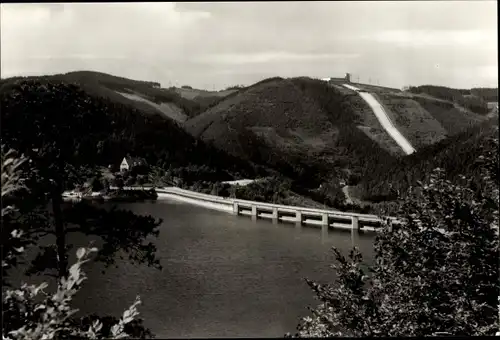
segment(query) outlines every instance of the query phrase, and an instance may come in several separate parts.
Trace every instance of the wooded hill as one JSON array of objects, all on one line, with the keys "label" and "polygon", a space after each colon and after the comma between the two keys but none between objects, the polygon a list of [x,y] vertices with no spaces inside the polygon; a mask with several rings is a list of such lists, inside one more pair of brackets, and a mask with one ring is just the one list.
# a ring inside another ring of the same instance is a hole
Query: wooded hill
[{"label": "wooded hill", "polygon": [[487,114],[488,112],[487,102],[498,102],[498,89],[488,88],[457,89],[439,86],[423,85],[422,86],[410,87],[409,91],[413,93],[424,94],[430,95],[430,96],[456,103],[473,112],[479,114]]},{"label": "wooded hill", "polygon": [[382,201],[394,199],[398,191],[403,194],[411,186],[417,186],[417,181],[426,180],[433,169],[438,167],[444,170],[448,180],[455,181],[462,175],[479,180],[478,176],[477,167],[474,162],[479,152],[486,150],[494,155],[499,150],[494,150],[491,145],[484,144],[490,138],[498,135],[498,118],[494,117],[489,120],[465,130],[440,142],[425,148],[414,154],[379,166],[364,176],[354,191],[362,199],[368,201]]},{"label": "wooded hill", "polygon": [[[214,143],[218,148],[260,164],[265,164],[294,180],[294,189],[310,191],[322,184],[330,188],[327,196],[338,201],[345,197],[341,190],[341,180],[355,186],[364,178],[371,179],[355,191],[365,198],[371,198],[374,191],[368,188],[373,185],[372,178],[380,172],[391,172],[390,164],[399,164],[401,158],[405,158],[401,150],[382,128],[371,110],[357,93],[341,86],[303,77],[289,79],[271,78],[235,92],[213,107],[183,124],[192,135]],[[433,155],[446,145],[439,142],[474,128],[488,120],[486,116],[460,106],[455,97],[443,98],[379,88],[370,90],[384,106],[391,119],[407,139],[419,150],[414,158],[429,162],[428,147],[435,145]]]},{"label": "wooded hill", "polygon": [[222,93],[205,91],[193,96],[186,95],[186,88],[184,91],[174,88],[160,88],[160,84],[156,82],[142,81],[134,80],[115,76],[100,72],[84,71],[77,71],[64,74],[59,74],[51,76],[33,77],[16,77],[5,80],[0,80],[0,87],[2,83],[11,83],[16,80],[29,80],[27,79],[63,82],[71,84],[76,84],[92,96],[105,98],[109,99],[113,102],[132,106],[145,113],[160,115],[180,122],[184,121],[190,117],[194,117],[219,101],[226,95],[232,93],[232,91],[222,92]]},{"label": "wooded hill", "polygon": [[65,151],[76,153],[82,166],[87,164],[107,166],[119,164],[124,156],[128,154],[143,158],[150,164],[166,169],[185,168],[196,172],[199,179],[213,181],[234,179],[233,175],[249,177],[257,176],[253,166],[192,137],[173,121],[141,110],[132,105],[94,94],[98,90],[86,91],[93,83],[87,83],[83,86],[68,83],[59,77],[32,78],[28,79],[3,79],[0,88],[0,103],[2,126],[2,142],[24,153],[31,150],[23,150],[23,141],[28,136],[41,132],[48,145],[64,131],[70,134],[71,128],[78,129],[79,125],[88,132],[85,138],[76,142],[76,146],[68,140],[68,149],[73,146],[74,150]]},{"label": "wooded hill", "polygon": [[[0,95],[2,102],[2,131],[9,131],[5,137],[27,128],[26,113],[50,115],[56,129],[59,116],[90,118],[91,133],[85,145],[87,157],[82,154],[82,162],[92,162],[104,165],[119,163],[125,154],[143,157],[150,165],[165,169],[182,168],[188,181],[217,181],[244,178],[253,178],[269,174],[278,175],[291,183],[290,190],[330,206],[339,206],[346,199],[341,187],[345,184],[356,187],[350,192],[363,200],[374,201],[390,199],[395,191],[418,179],[434,166],[451,167],[465,174],[471,170],[463,164],[454,165],[452,154],[460,155],[462,162],[474,153],[475,144],[482,134],[494,133],[488,129],[496,123],[474,106],[464,107],[462,99],[472,95],[486,101],[495,97],[491,89],[456,90],[439,87],[418,87],[405,92],[381,88],[370,88],[397,127],[417,149],[416,154],[406,158],[396,143],[389,137],[367,105],[357,93],[341,86],[305,77],[286,79],[277,77],[264,80],[247,87],[237,87],[218,92],[193,89],[188,86],[166,89],[160,88],[158,83],[132,80],[95,72],[82,71],[44,77],[12,78],[0,81]],[[407,181],[402,179],[404,173],[412,179]]]}]

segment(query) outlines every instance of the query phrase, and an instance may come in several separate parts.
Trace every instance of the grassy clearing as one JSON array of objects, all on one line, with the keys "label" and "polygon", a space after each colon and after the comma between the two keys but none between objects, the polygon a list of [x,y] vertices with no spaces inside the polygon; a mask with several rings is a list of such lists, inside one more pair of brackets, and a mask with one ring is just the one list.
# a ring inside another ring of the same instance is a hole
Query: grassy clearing
[{"label": "grassy clearing", "polygon": [[454,135],[480,123],[487,119],[487,117],[479,115],[469,111],[457,107],[457,105],[453,103],[420,95],[416,95],[412,98],[417,102],[438,121],[447,132],[448,135]]},{"label": "grassy clearing", "polygon": [[436,143],[445,138],[446,138],[447,132],[441,125],[439,121],[434,118],[430,113],[422,108],[418,102],[414,101],[411,97],[407,97],[390,93],[374,95],[381,102],[390,119],[397,128],[417,150],[425,146]]},{"label": "grassy clearing", "polygon": [[128,99],[138,102],[144,103],[150,106],[155,109],[164,116],[174,120],[178,122],[182,122],[186,121],[188,117],[183,111],[183,110],[174,103],[163,103],[158,104],[152,101],[145,98],[138,93],[130,93],[116,92]]},{"label": "grassy clearing", "polygon": [[222,98],[227,96],[237,91],[236,89],[232,90],[215,91],[211,91],[189,88],[180,88],[174,87],[173,90],[174,91],[184,98],[190,100],[195,100],[198,98],[204,98],[208,97],[209,98],[213,97]]}]

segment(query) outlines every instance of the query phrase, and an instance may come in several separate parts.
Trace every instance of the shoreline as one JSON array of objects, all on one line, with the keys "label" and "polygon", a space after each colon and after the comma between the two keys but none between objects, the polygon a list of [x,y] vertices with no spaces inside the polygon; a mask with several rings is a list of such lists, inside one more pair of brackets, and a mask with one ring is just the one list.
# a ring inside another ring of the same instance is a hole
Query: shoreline
[{"label": "shoreline", "polygon": [[110,190],[106,193],[102,192],[93,192],[85,195],[80,192],[73,191],[65,191],[62,195],[63,201],[72,201],[91,200],[102,201],[125,202],[140,202],[146,200],[158,200],[158,195],[154,188],[145,188],[142,190],[133,189],[115,190]]},{"label": "shoreline", "polygon": [[[349,212],[284,205],[244,200],[199,193],[175,187],[124,187],[120,189],[130,194],[134,192],[141,194],[122,197],[104,199],[103,194],[95,192],[82,198],[76,198],[76,200],[84,199],[105,201],[124,202],[143,202],[152,198],[156,201],[161,200],[174,200],[179,201],[213,210],[220,211],[234,215],[247,216],[253,218],[271,219],[275,221],[325,227],[337,229],[349,229],[353,230],[377,232],[385,220],[389,219],[393,221],[393,225],[398,225],[402,223],[396,217],[386,217],[382,218],[378,215]],[[65,192],[65,200],[70,201],[72,192]],[[154,192],[154,198],[151,194],[143,198],[139,195]],[[111,192],[119,191],[118,187],[109,187]]]}]

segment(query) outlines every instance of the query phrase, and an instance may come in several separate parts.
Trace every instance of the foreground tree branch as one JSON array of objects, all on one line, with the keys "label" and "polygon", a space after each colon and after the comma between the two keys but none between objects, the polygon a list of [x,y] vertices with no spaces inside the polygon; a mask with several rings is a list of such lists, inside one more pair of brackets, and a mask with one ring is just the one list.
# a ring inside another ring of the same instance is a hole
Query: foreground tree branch
[{"label": "foreground tree branch", "polygon": [[[79,289],[86,276],[81,270],[83,263],[87,262],[90,254],[98,250],[94,248],[80,248],[77,252],[77,262],[69,268],[68,275],[59,278],[56,292],[52,294],[47,293],[43,290],[49,286],[45,283],[34,285],[23,284],[20,288],[3,290],[2,309],[2,339],[9,340],[29,340],[83,338],[94,339],[147,338],[152,336],[151,332],[143,326],[142,321],[137,318],[138,314],[137,307],[140,303],[139,297],[123,314],[121,318],[109,317],[101,318],[94,315],[78,318],[72,317],[76,311],[69,306],[73,297]],[[2,203],[9,202],[9,198],[17,191],[23,188],[21,177],[18,167],[24,162],[24,158],[17,159],[13,150],[2,154]],[[23,232],[16,229],[9,230],[9,234],[3,231],[7,228],[2,228],[2,274],[6,274],[17,262],[17,258],[24,252],[25,246],[31,243],[23,237]],[[19,210],[15,205],[2,205],[2,221]]]}]

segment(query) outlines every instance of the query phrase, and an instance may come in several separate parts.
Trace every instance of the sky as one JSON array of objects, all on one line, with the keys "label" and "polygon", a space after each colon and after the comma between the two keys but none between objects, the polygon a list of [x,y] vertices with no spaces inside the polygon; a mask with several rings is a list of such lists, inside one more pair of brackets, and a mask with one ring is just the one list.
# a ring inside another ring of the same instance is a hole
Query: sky
[{"label": "sky", "polygon": [[234,85],[248,85],[269,77],[286,77],[307,76],[315,78],[342,77],[349,71],[355,81],[398,87],[429,84],[461,88],[498,86],[497,1],[472,0],[468,1],[323,1],[291,2],[91,3],[65,3],[1,4],[1,76],[56,74],[79,70],[93,70],[134,79],[160,82],[163,87],[189,85],[197,88],[220,89]]}]

